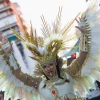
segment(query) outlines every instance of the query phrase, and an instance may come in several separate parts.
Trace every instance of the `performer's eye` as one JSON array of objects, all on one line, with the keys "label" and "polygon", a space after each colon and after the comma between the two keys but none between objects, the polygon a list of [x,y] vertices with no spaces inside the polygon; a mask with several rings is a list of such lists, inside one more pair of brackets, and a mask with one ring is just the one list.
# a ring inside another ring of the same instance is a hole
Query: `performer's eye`
[{"label": "performer's eye", "polygon": [[46,68],[46,65],[42,65],[43,68]]},{"label": "performer's eye", "polygon": [[42,65],[43,68],[46,68],[47,66],[51,66],[55,63],[53,62],[51,62],[45,65]]},{"label": "performer's eye", "polygon": [[52,66],[54,63],[52,62],[48,64],[48,65]]}]

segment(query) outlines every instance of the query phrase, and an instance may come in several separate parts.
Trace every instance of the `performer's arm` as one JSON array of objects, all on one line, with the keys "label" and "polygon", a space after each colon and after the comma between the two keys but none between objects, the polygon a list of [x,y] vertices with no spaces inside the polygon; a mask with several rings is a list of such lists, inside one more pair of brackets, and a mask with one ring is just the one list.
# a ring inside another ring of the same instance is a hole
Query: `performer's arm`
[{"label": "performer's arm", "polygon": [[69,73],[70,74],[73,76],[75,76],[80,73],[78,72],[80,71],[85,60],[87,56],[87,52],[85,52],[81,51],[79,57],[73,61],[72,62],[68,67],[67,70]]},{"label": "performer's arm", "polygon": [[89,31],[87,27],[90,25],[87,25],[86,23],[82,22],[82,25],[83,23],[86,24],[86,25],[87,26],[83,25],[80,27],[77,27],[81,32],[82,33],[80,39],[80,43],[79,50],[80,48],[79,52],[80,50],[79,55],[79,57],[73,61],[72,62],[68,67],[67,70],[69,73],[70,74],[74,76],[78,75],[82,67],[82,66],[84,63],[88,54],[89,48],[89,44],[90,40],[89,37],[89,33],[88,35]]},{"label": "performer's arm", "polygon": [[11,44],[10,45],[5,37],[5,41],[4,39],[5,43],[4,41],[0,46],[0,65],[3,66],[9,67],[8,68],[8,70],[12,70],[9,72],[13,73],[14,76],[21,81],[26,85],[33,87],[37,89],[38,89],[38,87],[42,79],[42,78],[37,77],[33,77],[27,74],[22,72],[20,68],[20,66],[14,56],[12,52],[11,53],[12,49]]},{"label": "performer's arm", "polygon": [[36,89],[38,89],[39,85],[42,80],[42,78],[38,77],[33,77],[27,74],[22,72],[20,68],[17,69],[12,71],[14,73],[12,74],[16,76],[16,78],[17,78],[21,81],[26,85],[33,87]]}]

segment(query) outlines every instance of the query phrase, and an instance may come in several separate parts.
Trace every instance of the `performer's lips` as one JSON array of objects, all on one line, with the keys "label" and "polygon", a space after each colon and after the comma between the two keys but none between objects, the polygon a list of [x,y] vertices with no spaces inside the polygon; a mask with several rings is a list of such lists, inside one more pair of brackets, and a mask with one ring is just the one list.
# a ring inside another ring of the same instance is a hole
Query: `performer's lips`
[{"label": "performer's lips", "polygon": [[49,74],[53,72],[52,71],[48,71]]},{"label": "performer's lips", "polygon": [[50,71],[47,73],[51,76],[53,76],[53,71]]}]

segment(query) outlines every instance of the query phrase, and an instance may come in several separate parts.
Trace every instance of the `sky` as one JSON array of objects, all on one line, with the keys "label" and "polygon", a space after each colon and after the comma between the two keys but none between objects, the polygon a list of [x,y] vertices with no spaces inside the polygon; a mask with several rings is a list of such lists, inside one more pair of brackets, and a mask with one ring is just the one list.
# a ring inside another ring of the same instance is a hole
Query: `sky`
[{"label": "sky", "polygon": [[23,14],[25,19],[29,24],[31,19],[33,26],[33,27],[37,29],[38,30],[40,30],[42,21],[41,20],[40,16],[44,15],[45,19],[49,22],[47,23],[52,23],[55,19],[57,15],[59,8],[59,7],[63,7],[62,12],[62,26],[64,25],[70,20],[75,17],[78,12],[79,12],[85,7],[84,4],[86,4],[86,0],[10,0],[13,2],[17,2],[21,8]]}]

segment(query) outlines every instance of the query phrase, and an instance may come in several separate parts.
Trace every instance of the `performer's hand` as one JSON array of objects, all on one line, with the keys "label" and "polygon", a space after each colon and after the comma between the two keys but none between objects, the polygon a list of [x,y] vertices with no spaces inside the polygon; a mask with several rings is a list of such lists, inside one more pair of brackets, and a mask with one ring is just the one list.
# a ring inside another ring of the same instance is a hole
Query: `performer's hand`
[{"label": "performer's hand", "polygon": [[79,21],[77,18],[76,20],[78,24],[78,26],[74,26],[81,31],[81,33],[85,34],[86,32],[85,22],[85,18],[83,17],[79,17]]},{"label": "performer's hand", "polygon": [[[10,42],[8,47],[4,49],[5,53],[7,54],[11,53],[12,49],[12,44]],[[2,39],[1,44],[4,45],[7,43],[8,43],[8,38],[9,37],[6,36],[2,37]]]}]

